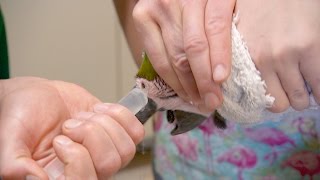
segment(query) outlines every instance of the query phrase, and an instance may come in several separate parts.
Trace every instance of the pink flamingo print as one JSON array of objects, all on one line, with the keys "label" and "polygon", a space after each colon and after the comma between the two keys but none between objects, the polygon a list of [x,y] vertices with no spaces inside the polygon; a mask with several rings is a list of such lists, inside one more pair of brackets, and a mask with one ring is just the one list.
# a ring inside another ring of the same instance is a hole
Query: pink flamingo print
[{"label": "pink flamingo print", "polygon": [[320,155],[310,151],[301,151],[293,154],[286,160],[282,163],[282,167],[290,167],[300,172],[300,174],[304,179],[304,176],[308,175],[310,176],[310,180],[312,180],[314,175],[319,174],[320,174]]},{"label": "pink flamingo print", "polygon": [[185,158],[189,160],[196,161],[198,156],[197,153],[198,146],[198,142],[196,139],[192,139],[185,133],[171,137],[176,146],[180,154]]},{"label": "pink flamingo print", "polygon": [[208,119],[203,122],[203,123],[198,126],[201,131],[202,131],[205,136],[209,136],[213,134],[214,132],[215,127],[213,123],[213,119],[212,118],[208,118]]},{"label": "pink flamingo print", "polygon": [[266,155],[265,158],[266,160],[270,159],[270,164],[271,164],[277,159],[279,151],[275,151],[274,147],[279,146],[281,146],[288,143],[292,145],[294,147],[296,146],[293,140],[292,140],[284,133],[280,130],[275,128],[269,127],[261,127],[259,128],[246,128],[244,132],[246,136],[256,141],[267,145],[271,147],[272,148],[272,152]]},{"label": "pink flamingo print", "polygon": [[238,178],[239,180],[243,180],[242,174],[244,169],[252,168],[256,165],[257,161],[257,157],[254,151],[250,149],[240,146],[239,146],[231,149],[224,153],[218,158],[218,163],[225,162],[235,165],[238,169]]},{"label": "pink flamingo print", "polygon": [[206,154],[208,158],[207,163],[207,167],[208,171],[212,173],[213,171],[213,165],[212,152],[210,142],[210,137],[213,133],[214,135],[214,129],[215,127],[213,123],[213,120],[214,119],[210,118],[206,120],[201,124],[198,127],[202,132],[204,136],[205,150]]},{"label": "pink flamingo print", "polygon": [[[184,164],[188,164],[189,163],[185,160],[190,160],[193,162],[195,162],[198,158],[197,149],[198,151],[198,143],[197,139],[193,139],[188,136],[187,133],[183,133],[172,137],[172,139],[177,148],[179,153],[182,157],[181,159]],[[189,169],[190,168],[186,168],[183,164],[181,167],[185,174],[189,174],[190,176],[193,174],[190,174]],[[190,177],[190,179],[195,179],[192,177]]]},{"label": "pink flamingo print", "polygon": [[160,146],[156,148],[155,149],[155,156],[160,160],[157,162],[161,162],[162,163],[157,163],[157,165],[160,170],[160,172],[165,172],[167,170],[172,171],[170,170],[174,170],[173,166],[169,158],[168,157],[167,151],[164,146]]}]

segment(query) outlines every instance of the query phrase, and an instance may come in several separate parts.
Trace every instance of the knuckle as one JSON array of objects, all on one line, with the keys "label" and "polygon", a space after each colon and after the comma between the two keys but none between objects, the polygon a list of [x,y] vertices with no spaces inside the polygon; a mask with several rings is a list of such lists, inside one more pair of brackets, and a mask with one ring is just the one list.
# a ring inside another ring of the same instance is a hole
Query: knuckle
[{"label": "knuckle", "polygon": [[108,177],[117,172],[121,167],[121,159],[118,153],[114,153],[113,156],[111,153],[109,156],[102,160],[96,163],[98,164],[95,167],[98,174],[103,177]]},{"label": "knuckle", "polygon": [[293,45],[294,45],[296,50],[300,53],[307,53],[311,51],[315,48],[316,48],[320,47],[316,44],[315,37],[314,39],[315,36],[313,32],[309,32],[311,33],[305,33],[304,36],[300,37],[298,37],[299,39],[291,43]]},{"label": "knuckle", "polygon": [[186,37],[186,39],[185,43],[184,48],[186,52],[195,53],[200,53],[204,51],[208,48],[208,46],[207,42],[205,38],[198,35],[194,35],[192,36]]},{"label": "knuckle", "polygon": [[299,53],[309,52],[309,50],[312,50],[316,45],[312,42],[315,40],[311,40],[307,39],[301,42],[302,43],[297,44],[297,48],[296,48]]},{"label": "knuckle", "polygon": [[136,127],[133,128],[131,132],[131,137],[135,143],[136,144],[137,144],[142,141],[145,135],[145,131],[143,125],[141,123],[137,123]]},{"label": "knuckle", "polygon": [[252,47],[253,48],[249,49],[250,55],[255,64],[258,68],[264,68],[266,66],[270,66],[270,63],[271,65],[273,60],[275,60],[269,55],[271,54],[269,49],[267,48],[260,48],[261,46],[262,45],[254,46],[251,44],[247,46]]},{"label": "knuckle", "polygon": [[86,132],[90,133],[91,132],[95,132],[97,130],[98,126],[96,122],[92,121],[86,121],[84,124],[84,128]]},{"label": "knuckle", "polygon": [[129,160],[132,160],[135,154],[136,150],[136,146],[132,143],[131,143],[126,147],[121,149],[120,155],[121,159],[121,163],[122,167],[126,165],[131,161]]},{"label": "knuckle", "polygon": [[292,59],[299,59],[303,57],[301,56],[305,56],[311,52],[315,46],[315,45],[311,40],[305,39],[307,40],[300,40],[297,42],[282,42],[281,44],[277,45],[273,48],[273,52],[272,54],[275,59],[281,63],[281,62],[285,62]]},{"label": "knuckle", "polygon": [[218,35],[222,33],[225,33],[225,31],[228,27],[228,25],[226,19],[221,15],[217,15],[212,17],[211,17],[206,20],[205,24],[205,28],[207,36],[214,36]]},{"label": "knuckle", "polygon": [[141,22],[142,22],[148,18],[149,14],[148,12],[149,12],[148,8],[146,6],[142,5],[141,6],[139,2],[138,5],[135,6],[132,13],[132,17],[134,21],[138,23]]},{"label": "knuckle", "polygon": [[171,58],[172,59],[172,63],[174,67],[174,68],[183,73],[190,73],[192,72],[191,69],[190,65],[185,54],[178,54],[180,55],[176,55]]},{"label": "knuckle", "polygon": [[170,7],[172,1],[170,0],[158,0],[157,2],[159,3],[160,7],[164,8],[162,9],[168,9],[166,8]]},{"label": "knuckle", "polygon": [[90,125],[87,125],[92,127],[86,127],[90,130],[91,129],[97,129],[98,127],[96,126],[100,126],[101,127],[103,122],[105,122],[109,120],[110,119],[112,119],[112,117],[107,114],[96,114],[92,116],[90,120],[90,121],[94,123]]},{"label": "knuckle", "polygon": [[291,53],[297,52],[293,49],[295,49],[292,45],[284,44],[280,46],[275,48],[273,53],[273,57],[279,61],[277,62],[281,62],[280,63],[285,61],[291,58],[288,58],[289,55],[289,57],[293,54]]},{"label": "knuckle", "polygon": [[89,153],[87,149],[83,146],[75,144],[71,144],[68,148],[66,152],[69,155],[67,155],[69,159],[69,161],[74,162],[75,162],[80,158],[85,156],[89,156]]},{"label": "knuckle", "polygon": [[132,114],[132,112],[131,112],[125,107],[117,104],[113,104],[112,107],[112,111],[109,112],[112,114],[108,114],[110,115],[105,114],[99,118],[103,119],[101,118],[107,119],[105,118],[110,119],[110,118],[116,120],[114,121],[119,121],[119,120],[124,117],[122,116],[118,116],[120,115],[124,115],[128,116],[129,115],[128,113]]}]

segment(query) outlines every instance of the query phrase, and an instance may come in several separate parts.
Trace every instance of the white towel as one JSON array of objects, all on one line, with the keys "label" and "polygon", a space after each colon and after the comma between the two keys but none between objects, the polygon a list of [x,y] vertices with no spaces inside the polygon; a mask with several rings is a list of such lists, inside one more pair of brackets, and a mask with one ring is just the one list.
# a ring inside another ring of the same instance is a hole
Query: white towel
[{"label": "white towel", "polygon": [[[284,116],[288,117],[291,116],[295,116],[299,113],[303,113],[300,111],[296,111],[292,108],[290,108],[286,111],[282,113],[272,113],[267,110],[267,108],[272,106],[275,99],[270,95],[266,94],[266,84],[261,78],[259,71],[256,68],[251,58],[247,47],[242,39],[241,35],[237,29],[234,21],[232,25],[232,67],[230,77],[222,85],[224,100],[223,104],[218,110],[219,113],[228,120],[247,125],[254,124],[268,120],[280,120]],[[319,110],[319,107],[311,94],[310,99],[310,107],[302,112],[311,112]]]}]

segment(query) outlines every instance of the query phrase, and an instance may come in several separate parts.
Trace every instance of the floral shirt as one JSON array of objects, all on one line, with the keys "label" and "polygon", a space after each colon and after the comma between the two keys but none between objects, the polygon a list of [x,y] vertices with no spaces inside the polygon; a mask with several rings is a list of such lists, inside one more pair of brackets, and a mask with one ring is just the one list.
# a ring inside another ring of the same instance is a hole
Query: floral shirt
[{"label": "floral shirt", "polygon": [[209,118],[198,127],[189,132],[175,136],[171,136],[172,125],[167,122],[165,113],[160,113],[156,116],[154,124],[155,136],[154,159],[154,168],[155,178],[167,180],[180,179],[192,180],[219,179],[257,180],[298,179],[320,179],[320,112],[314,113],[303,114],[276,122],[271,121],[251,127],[246,127],[228,122],[227,129],[223,130],[216,128],[213,123],[213,120]]}]

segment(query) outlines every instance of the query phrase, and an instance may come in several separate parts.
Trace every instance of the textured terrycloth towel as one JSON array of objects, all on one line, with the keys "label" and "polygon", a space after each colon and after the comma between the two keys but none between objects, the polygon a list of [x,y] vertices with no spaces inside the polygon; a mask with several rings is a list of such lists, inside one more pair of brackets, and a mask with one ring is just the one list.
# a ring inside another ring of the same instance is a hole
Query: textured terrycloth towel
[{"label": "textured terrycloth towel", "polygon": [[[243,124],[249,124],[258,123],[267,120],[278,120],[285,116],[287,117],[297,115],[297,113],[302,113],[290,108],[282,113],[272,113],[265,109],[273,105],[275,99],[266,93],[266,84],[261,78],[259,71],[256,68],[250,56],[248,49],[234,23],[233,22],[232,29],[232,68],[230,77],[222,85],[224,100],[223,104],[218,110],[219,113],[228,120]],[[310,91],[310,107],[303,111],[315,111],[320,109],[313,97]]]}]

